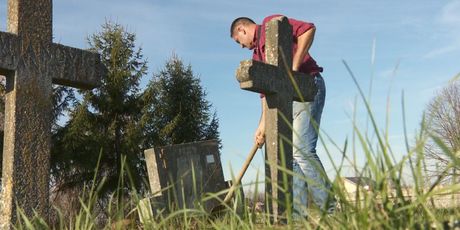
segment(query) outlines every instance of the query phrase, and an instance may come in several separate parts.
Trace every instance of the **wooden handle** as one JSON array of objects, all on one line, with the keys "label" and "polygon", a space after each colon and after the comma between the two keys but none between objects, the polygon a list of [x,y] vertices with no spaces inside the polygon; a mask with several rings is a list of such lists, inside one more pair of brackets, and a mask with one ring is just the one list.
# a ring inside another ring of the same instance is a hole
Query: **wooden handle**
[{"label": "wooden handle", "polygon": [[234,193],[236,188],[240,184],[241,180],[250,164],[257,151],[259,147],[257,143],[255,143],[250,152],[243,165],[243,166],[238,175],[234,180],[230,189],[223,201],[224,203],[228,203],[233,196]]}]

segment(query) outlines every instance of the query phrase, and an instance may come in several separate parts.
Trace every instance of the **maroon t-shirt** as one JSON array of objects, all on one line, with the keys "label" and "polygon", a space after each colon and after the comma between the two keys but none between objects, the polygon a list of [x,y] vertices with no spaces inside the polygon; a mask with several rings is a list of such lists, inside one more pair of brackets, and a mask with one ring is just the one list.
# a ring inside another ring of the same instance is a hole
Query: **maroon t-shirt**
[{"label": "maroon t-shirt", "polygon": [[[270,21],[272,18],[281,16],[283,15],[273,15],[266,17],[263,21],[262,25],[257,25],[255,33],[254,40],[256,42],[256,46],[253,51],[253,60],[265,62],[265,31],[266,23]],[[297,49],[297,38],[304,33],[315,26],[313,25],[315,24],[288,18],[289,23],[292,27],[293,48],[292,52],[295,53]],[[323,68],[318,66],[316,62],[310,55],[306,55],[302,63],[299,67],[299,72],[306,73],[312,75],[323,71]],[[263,27],[259,30],[259,26]],[[263,60],[259,60],[261,56]],[[258,31],[261,33],[259,36]]]}]

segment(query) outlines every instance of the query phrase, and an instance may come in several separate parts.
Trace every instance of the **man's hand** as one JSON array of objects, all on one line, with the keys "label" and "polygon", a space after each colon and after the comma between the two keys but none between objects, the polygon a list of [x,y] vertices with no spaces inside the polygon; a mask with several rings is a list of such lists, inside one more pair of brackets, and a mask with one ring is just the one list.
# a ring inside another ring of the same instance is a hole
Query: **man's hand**
[{"label": "man's hand", "polygon": [[261,123],[257,129],[255,133],[255,143],[257,143],[260,149],[264,144],[265,142],[265,128],[263,124],[262,123],[264,122],[261,122]]},{"label": "man's hand", "polygon": [[264,96],[262,99],[261,97],[261,102],[262,112],[261,117],[259,121],[259,124],[254,136],[255,141],[260,149],[264,144],[265,142],[265,117],[266,111],[265,111],[267,106],[266,105],[266,99]]}]

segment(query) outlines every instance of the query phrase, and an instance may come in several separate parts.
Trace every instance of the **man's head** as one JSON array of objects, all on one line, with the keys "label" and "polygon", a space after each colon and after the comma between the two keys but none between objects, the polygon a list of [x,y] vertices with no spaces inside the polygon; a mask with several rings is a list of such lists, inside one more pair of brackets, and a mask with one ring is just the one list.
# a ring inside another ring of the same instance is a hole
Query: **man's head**
[{"label": "man's head", "polygon": [[230,32],[231,38],[241,45],[242,48],[247,48],[251,50],[255,48],[254,36],[255,36],[256,23],[251,19],[246,17],[239,17],[233,21],[231,25]]}]

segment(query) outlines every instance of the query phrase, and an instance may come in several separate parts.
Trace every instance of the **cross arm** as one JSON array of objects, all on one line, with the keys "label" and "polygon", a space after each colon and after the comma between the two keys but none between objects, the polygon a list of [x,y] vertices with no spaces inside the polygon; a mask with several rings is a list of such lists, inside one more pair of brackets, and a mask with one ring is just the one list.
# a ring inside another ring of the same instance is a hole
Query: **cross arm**
[{"label": "cross arm", "polygon": [[240,84],[240,88],[246,90],[260,93],[269,94],[273,94],[278,92],[280,84],[281,84],[278,67],[276,66],[257,61],[251,60],[245,60],[240,62],[240,65],[236,73],[237,79]]},{"label": "cross arm", "polygon": [[5,75],[7,70],[15,70],[18,63],[18,58],[19,44],[17,35],[9,33],[4,32],[0,32],[0,75]]},{"label": "cross arm", "polygon": [[[241,62],[239,67],[236,72],[237,78],[240,84],[240,88],[246,90],[265,94],[267,95],[276,93],[291,94],[294,101],[313,101],[316,91],[316,87],[314,82],[314,78],[306,74],[298,72],[290,72],[282,70],[276,66],[252,60],[246,60]],[[302,95],[300,96],[298,92],[294,89],[297,87]]]},{"label": "cross arm", "polygon": [[99,54],[92,52],[66,46],[59,44],[52,44],[48,54],[52,58],[48,57],[51,62],[49,67],[51,70],[49,74],[52,76],[53,83],[63,85],[86,89],[91,89],[100,85],[100,79],[107,74],[107,69],[101,62]]}]

